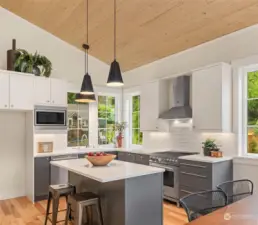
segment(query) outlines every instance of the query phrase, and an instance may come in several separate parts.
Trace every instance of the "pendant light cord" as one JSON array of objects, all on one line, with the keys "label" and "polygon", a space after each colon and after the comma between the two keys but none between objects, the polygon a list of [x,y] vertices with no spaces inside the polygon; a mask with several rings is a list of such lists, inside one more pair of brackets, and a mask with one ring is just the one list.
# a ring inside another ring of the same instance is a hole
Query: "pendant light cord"
[{"label": "pendant light cord", "polygon": [[116,0],[114,0],[114,58],[116,61]]},{"label": "pendant light cord", "polygon": [[[88,1],[90,0],[86,0],[85,3],[86,11],[85,9],[86,13],[86,26],[85,30],[86,44],[89,46],[88,30],[89,28],[88,29],[89,25],[89,12],[88,7],[89,9],[89,5]],[[85,48],[85,73],[88,73],[88,51],[89,47],[87,48]]]}]

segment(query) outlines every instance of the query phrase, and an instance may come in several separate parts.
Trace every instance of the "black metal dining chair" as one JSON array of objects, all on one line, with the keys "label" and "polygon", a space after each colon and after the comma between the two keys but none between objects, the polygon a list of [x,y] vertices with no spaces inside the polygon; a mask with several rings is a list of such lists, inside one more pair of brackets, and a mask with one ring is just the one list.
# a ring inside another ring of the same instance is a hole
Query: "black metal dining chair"
[{"label": "black metal dining chair", "polygon": [[253,194],[253,182],[250,180],[246,179],[242,179],[242,180],[229,181],[221,183],[221,184],[217,186],[218,190],[222,190],[227,196],[228,202],[228,204],[230,204],[237,201],[242,199]]},{"label": "black metal dining chair", "polygon": [[209,190],[211,191],[206,191],[194,193],[184,197],[179,200],[181,201],[179,201],[181,205],[185,210],[187,214],[189,222],[194,220],[201,216],[208,214],[214,211],[227,205],[227,197],[225,193],[223,191],[219,190]]}]

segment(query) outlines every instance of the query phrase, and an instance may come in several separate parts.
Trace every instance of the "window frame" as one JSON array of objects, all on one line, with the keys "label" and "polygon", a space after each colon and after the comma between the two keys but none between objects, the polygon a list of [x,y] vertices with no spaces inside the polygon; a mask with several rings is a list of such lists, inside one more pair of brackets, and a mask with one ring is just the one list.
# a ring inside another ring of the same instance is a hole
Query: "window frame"
[{"label": "window frame", "polygon": [[[140,96],[140,100],[141,98],[141,93],[139,92],[133,92],[135,93],[131,93],[130,96],[129,105],[130,103],[129,109],[130,113],[129,114],[129,138],[130,142],[129,140],[130,147],[135,148],[139,148],[143,146],[143,142],[142,144],[134,144],[132,143],[133,131],[134,128],[133,127],[133,98],[135,96]],[[139,132],[142,132],[140,126],[140,120],[139,123]],[[142,138],[142,143],[143,141],[143,136]],[[140,115],[140,111],[139,109],[139,113]]]},{"label": "window frame", "polygon": [[99,130],[102,129],[106,129],[107,131],[107,128],[99,128],[99,124],[98,109],[98,100],[99,96],[114,97],[115,99],[115,112],[114,110],[115,118],[115,123],[119,121],[120,120],[119,109],[120,101],[119,94],[107,92],[100,92],[96,95],[97,111],[97,142],[98,146],[105,147],[114,147],[114,143],[104,144],[99,144]]},{"label": "window frame", "polygon": [[[245,67],[243,68],[242,73],[239,79],[240,79],[240,85],[241,85],[239,89],[242,93],[242,98],[241,102],[242,108],[241,122],[240,125],[242,129],[242,132],[240,129],[241,134],[240,138],[241,138],[240,142],[241,144],[240,145],[242,149],[242,151],[240,151],[240,155],[242,156],[246,156],[252,158],[258,158],[258,153],[249,153],[248,150],[248,127],[253,127],[250,125],[248,125],[248,99],[249,101],[248,94],[248,73],[258,71],[258,65],[251,65],[247,67]],[[258,97],[256,98],[251,98],[254,99],[258,99]]]}]

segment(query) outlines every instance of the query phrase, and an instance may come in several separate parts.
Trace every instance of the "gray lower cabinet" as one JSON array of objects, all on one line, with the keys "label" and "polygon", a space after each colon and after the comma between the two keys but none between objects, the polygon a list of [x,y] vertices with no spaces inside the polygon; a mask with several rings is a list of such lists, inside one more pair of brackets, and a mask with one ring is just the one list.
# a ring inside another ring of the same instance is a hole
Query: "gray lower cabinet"
[{"label": "gray lower cabinet", "polygon": [[128,152],[118,152],[118,160],[129,162],[140,164],[147,165],[149,165],[149,155],[144,154],[140,154]]},{"label": "gray lower cabinet", "polygon": [[213,163],[204,162],[188,160],[179,159],[179,192],[180,198],[193,193],[208,190],[216,189],[217,185],[223,182],[228,181],[233,179],[233,165],[232,160],[229,160]]},{"label": "gray lower cabinet", "polygon": [[150,159],[149,155],[141,154],[136,154],[135,159],[135,163],[146,165],[149,165],[149,157]]},{"label": "gray lower cabinet", "polygon": [[45,199],[47,199],[48,195],[49,186],[50,182],[50,157],[37,157],[39,158],[34,158],[34,199],[35,201],[39,201]]}]

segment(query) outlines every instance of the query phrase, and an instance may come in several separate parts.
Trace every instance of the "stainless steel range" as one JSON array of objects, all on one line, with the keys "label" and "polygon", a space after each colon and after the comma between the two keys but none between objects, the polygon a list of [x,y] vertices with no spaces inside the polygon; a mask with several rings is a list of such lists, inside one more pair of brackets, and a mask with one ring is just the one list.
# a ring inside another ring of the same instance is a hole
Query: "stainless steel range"
[{"label": "stainless steel range", "polygon": [[175,202],[179,205],[179,166],[178,157],[187,155],[196,154],[198,153],[168,151],[164,151],[166,152],[162,152],[152,153],[150,156],[150,166],[159,167],[159,168],[163,168],[165,169],[163,181],[164,183],[163,198]]}]

